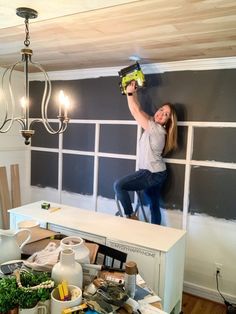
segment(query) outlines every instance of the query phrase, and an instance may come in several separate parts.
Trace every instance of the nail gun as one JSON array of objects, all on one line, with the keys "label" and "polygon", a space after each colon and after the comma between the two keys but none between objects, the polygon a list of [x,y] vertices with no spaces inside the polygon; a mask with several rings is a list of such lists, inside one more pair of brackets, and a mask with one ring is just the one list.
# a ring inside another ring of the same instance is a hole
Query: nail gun
[{"label": "nail gun", "polygon": [[129,83],[134,80],[135,82],[136,80],[137,87],[144,87],[145,85],[145,77],[138,62],[136,62],[136,63],[132,65],[125,68],[121,69],[118,73],[121,78],[120,86],[121,92],[124,96],[126,93],[126,88]]}]

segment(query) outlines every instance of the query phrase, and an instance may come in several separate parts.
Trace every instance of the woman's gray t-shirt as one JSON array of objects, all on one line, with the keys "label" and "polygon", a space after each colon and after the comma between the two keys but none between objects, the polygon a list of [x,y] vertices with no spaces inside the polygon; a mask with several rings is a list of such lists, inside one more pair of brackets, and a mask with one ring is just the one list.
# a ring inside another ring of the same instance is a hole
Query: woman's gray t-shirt
[{"label": "woman's gray t-shirt", "polygon": [[140,139],[139,144],[139,164],[138,162],[139,169],[146,169],[152,172],[158,172],[166,170],[166,166],[163,160],[162,155],[163,150],[165,145],[166,130],[159,124],[154,122],[153,120],[149,120],[147,129],[143,133]]}]

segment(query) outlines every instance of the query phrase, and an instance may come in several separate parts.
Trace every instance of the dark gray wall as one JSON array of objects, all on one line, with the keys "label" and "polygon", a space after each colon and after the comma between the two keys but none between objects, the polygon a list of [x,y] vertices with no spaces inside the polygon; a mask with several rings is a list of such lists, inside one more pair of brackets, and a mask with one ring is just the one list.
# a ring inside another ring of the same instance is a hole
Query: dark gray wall
[{"label": "dark gray wall", "polygon": [[[139,91],[139,96],[144,110],[150,114],[154,113],[157,107],[167,101],[174,103],[176,107],[179,121],[214,121],[231,122],[235,121],[236,113],[235,101],[236,97],[236,70],[211,70],[209,71],[194,71],[172,72],[161,74],[147,75],[147,88]],[[72,119],[132,120],[132,118],[127,107],[126,98],[120,94],[118,77],[105,77],[103,78],[52,82],[53,91],[51,107],[56,109],[55,100],[55,95],[62,88],[73,101]],[[190,213],[204,213],[216,217],[231,219],[235,219],[234,204],[235,170],[231,170],[202,167],[193,167],[191,171],[190,192]],[[236,162],[236,148],[233,144],[236,133],[236,129],[220,128],[196,128],[195,133],[193,151],[193,160],[214,160],[224,162]],[[93,170],[94,162],[93,157],[63,154],[63,189],[72,192],[91,195],[93,191]],[[118,125],[102,125],[100,135],[100,152],[128,154],[135,155],[136,147],[136,126]],[[101,157],[99,161],[98,193],[102,196],[114,199],[114,194],[112,186],[115,179],[134,171],[136,161]],[[33,151],[32,158],[31,184],[35,185],[55,187],[57,182],[56,165],[57,154]],[[163,189],[162,198],[163,206],[173,209],[183,209],[184,180],[185,166],[177,164],[168,164],[168,178]],[[64,136],[63,148],[72,150],[93,151],[94,147],[95,126],[89,123],[80,125],[70,124]],[[58,144],[58,136],[50,136],[43,130],[41,126],[37,126],[38,130],[32,141],[32,145],[55,148]],[[178,129],[179,133],[179,147],[177,151],[168,155],[167,158],[186,159],[187,127],[181,125]],[[34,110],[33,117],[39,116],[38,101],[39,89],[42,89],[42,82],[31,82],[31,90]],[[58,113],[53,110],[49,112],[49,116],[53,117]],[[44,171],[38,166],[43,164]]]}]

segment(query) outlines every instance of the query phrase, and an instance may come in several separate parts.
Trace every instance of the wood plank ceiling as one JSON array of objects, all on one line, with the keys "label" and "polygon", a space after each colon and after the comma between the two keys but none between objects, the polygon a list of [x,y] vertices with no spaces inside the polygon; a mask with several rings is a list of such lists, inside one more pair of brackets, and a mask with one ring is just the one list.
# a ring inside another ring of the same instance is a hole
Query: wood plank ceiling
[{"label": "wood plank ceiling", "polygon": [[[39,11],[39,18],[35,20],[30,20],[30,46],[34,52],[33,60],[39,62],[48,71],[75,69],[130,65],[129,56],[136,55],[141,57],[141,62],[150,63],[158,63],[171,61],[225,57],[234,57],[236,53],[236,0],[139,0],[135,1],[115,0],[80,0],[60,1],[56,0],[44,1],[26,1],[12,0],[8,2],[0,0],[0,7],[2,14],[0,25],[0,67],[15,63],[20,57],[20,49],[22,48],[25,35],[23,19],[15,16],[15,9],[20,6],[30,6]],[[83,7],[79,8],[79,4],[83,3]]]}]

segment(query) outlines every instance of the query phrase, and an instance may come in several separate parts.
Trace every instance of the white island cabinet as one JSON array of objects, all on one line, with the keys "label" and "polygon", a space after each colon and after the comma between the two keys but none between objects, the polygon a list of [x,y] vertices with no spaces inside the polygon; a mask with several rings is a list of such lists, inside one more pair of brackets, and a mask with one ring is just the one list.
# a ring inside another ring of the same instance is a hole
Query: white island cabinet
[{"label": "white island cabinet", "polygon": [[146,282],[162,300],[163,311],[178,314],[181,310],[185,253],[185,231],[177,229],[161,226],[96,212],[60,204],[51,204],[51,207],[60,207],[59,210],[51,212],[41,208],[41,204],[45,201],[40,201],[9,210],[10,216],[10,225],[11,229],[16,229],[19,221],[30,219],[34,219],[47,226],[50,230],[59,231],[66,235],[78,235],[86,239],[107,245],[125,252],[128,254],[128,260],[133,260],[137,263],[140,274]]}]

